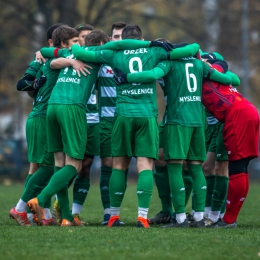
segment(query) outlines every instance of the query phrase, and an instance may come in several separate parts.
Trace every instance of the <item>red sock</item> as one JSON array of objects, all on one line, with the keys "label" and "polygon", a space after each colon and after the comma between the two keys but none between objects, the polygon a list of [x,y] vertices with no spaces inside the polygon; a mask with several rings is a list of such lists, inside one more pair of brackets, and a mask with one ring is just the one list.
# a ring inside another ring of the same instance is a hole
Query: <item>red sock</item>
[{"label": "red sock", "polygon": [[247,195],[249,189],[249,185],[248,174],[244,173],[238,173],[240,174],[231,175],[229,181],[227,200],[226,207],[226,211],[224,215],[223,219],[226,223],[230,224],[236,221],[241,208]]}]

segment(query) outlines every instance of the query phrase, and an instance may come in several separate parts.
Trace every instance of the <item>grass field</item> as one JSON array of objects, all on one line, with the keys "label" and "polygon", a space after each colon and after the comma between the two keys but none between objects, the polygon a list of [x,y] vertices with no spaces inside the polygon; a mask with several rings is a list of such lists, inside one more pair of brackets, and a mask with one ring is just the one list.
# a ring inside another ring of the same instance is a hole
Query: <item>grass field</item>
[{"label": "grass field", "polygon": [[[13,184],[9,186],[0,185],[0,203],[1,207],[0,218],[0,259],[14,259],[18,260],[27,259],[78,259],[175,259],[248,259],[260,259],[260,184],[252,183],[248,198],[245,202],[243,209],[238,220],[239,228],[233,229],[163,229],[158,226],[153,226],[149,229],[141,229],[135,228],[135,224],[137,212],[137,200],[135,190],[135,185],[129,185],[126,194],[122,207],[121,220],[126,223],[126,227],[114,228],[107,228],[100,225],[103,212],[100,200],[98,185],[92,185],[82,212],[82,217],[90,223],[85,227],[64,228],[58,227],[26,227],[18,226],[15,221],[9,218],[9,210],[18,200],[23,188],[23,184]],[[156,214],[160,209],[156,191],[154,191],[149,217]]]}]

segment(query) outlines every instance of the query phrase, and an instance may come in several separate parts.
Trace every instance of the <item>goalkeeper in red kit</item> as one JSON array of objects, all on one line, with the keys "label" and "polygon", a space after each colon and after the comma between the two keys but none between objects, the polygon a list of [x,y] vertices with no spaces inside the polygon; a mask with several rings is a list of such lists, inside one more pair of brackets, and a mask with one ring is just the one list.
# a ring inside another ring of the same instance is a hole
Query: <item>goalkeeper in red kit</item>
[{"label": "goalkeeper in red kit", "polygon": [[[229,168],[229,180],[228,193],[226,207],[226,211],[222,219],[215,223],[211,223],[208,227],[237,227],[236,221],[245,199],[246,199],[249,188],[248,165],[250,161],[258,156],[259,128],[259,115],[257,109],[233,87],[225,85],[209,80],[204,80],[202,90],[202,102],[208,111],[212,113],[217,120],[224,123],[223,134],[224,142],[228,152]],[[222,71],[224,70],[219,64],[213,64],[212,68]]]}]

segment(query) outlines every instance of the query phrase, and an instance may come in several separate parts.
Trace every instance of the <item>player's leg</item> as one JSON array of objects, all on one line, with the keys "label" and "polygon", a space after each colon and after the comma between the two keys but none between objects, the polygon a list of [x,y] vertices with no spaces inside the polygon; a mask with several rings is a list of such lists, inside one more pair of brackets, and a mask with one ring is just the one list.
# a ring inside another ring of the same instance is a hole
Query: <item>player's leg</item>
[{"label": "player's leg", "polygon": [[83,223],[81,224],[85,224],[85,223],[79,216],[83,205],[86,199],[90,186],[90,171],[94,160],[94,156],[98,156],[99,154],[99,124],[98,123],[94,124],[88,125],[87,130],[87,143],[85,155],[82,164],[82,169],[76,178],[74,184],[73,192],[73,196],[72,213],[74,217],[74,220]]},{"label": "player's leg", "polygon": [[189,150],[187,155],[188,169],[192,177],[193,181],[193,198],[194,206],[193,204],[194,210],[193,219],[195,220],[190,223],[190,227],[201,227],[205,226],[203,218],[205,207],[206,191],[207,187],[205,178],[203,172],[202,167],[202,163],[206,157],[206,150],[205,146],[200,144],[204,144],[205,137],[204,136],[204,128],[200,127],[193,128],[193,130]]},{"label": "player's leg", "polygon": [[206,223],[207,227],[214,226],[214,224],[218,221],[221,216],[221,212],[225,209],[229,178],[228,175],[228,157],[225,145],[224,144],[223,135],[222,130],[223,132],[223,124],[219,125],[218,135],[216,139],[216,159],[215,166],[216,164],[215,171],[216,176],[215,178],[215,182],[212,199],[211,210],[208,215],[208,217],[209,221],[206,221]]},{"label": "player's leg", "polygon": [[[188,151],[190,143],[191,133],[191,128],[178,125],[165,125],[165,141],[164,145],[165,153],[165,160],[167,160],[167,164],[171,194],[172,203],[175,211],[176,217],[171,224],[164,226],[167,227],[188,227],[188,223],[186,219],[185,208],[185,188],[182,175],[183,162],[186,158]],[[175,144],[174,146],[171,144]]]},{"label": "player's leg", "polygon": [[209,213],[211,209],[211,204],[213,191],[215,183],[215,166],[216,146],[216,141],[218,125],[220,124],[214,124],[212,125],[208,125],[206,130],[205,133],[205,141],[207,154],[206,157],[206,161],[204,161],[202,165],[203,169],[203,171],[207,184],[207,193],[205,207],[204,217],[207,218]]},{"label": "player's leg", "polygon": [[[55,116],[58,119],[61,130],[61,136],[59,142],[54,141],[54,144],[48,144],[50,151],[54,152],[61,149],[66,156],[65,161],[65,166],[59,170],[58,169],[63,166],[64,161],[64,157],[59,159],[57,157],[57,153],[55,153],[55,166],[56,171],[48,184],[37,198],[37,199],[28,201],[28,205],[36,211],[39,216],[39,222],[41,222],[41,210],[48,198],[55,194],[57,194],[62,212],[63,221],[66,226],[75,224],[69,207],[68,190],[68,182],[81,170],[82,162],[84,155],[86,144],[86,127],[85,110],[75,105],[62,106],[58,105],[50,105],[53,107]],[[52,139],[48,137],[48,142]],[[81,132],[77,130],[81,128]]]},{"label": "player's leg", "polygon": [[119,217],[121,204],[124,196],[125,190],[126,177],[125,173],[128,168],[129,164],[129,157],[132,157],[132,121],[134,121],[130,118],[123,117],[119,115],[114,119],[112,131],[111,136],[111,151],[113,158],[113,164],[112,173],[109,184],[110,206],[110,212],[111,216],[108,223],[108,227],[116,226],[120,226],[120,221]]},{"label": "player's leg", "polygon": [[153,217],[148,219],[150,224],[157,223],[155,224],[164,223],[169,223],[171,219],[171,215],[173,214],[170,192],[169,179],[167,169],[167,163],[164,159],[164,152],[163,148],[164,140],[164,124],[161,123],[159,126],[159,158],[158,160],[154,162],[155,167],[155,171],[153,175],[155,180],[155,182],[158,192],[159,197],[161,201],[161,204],[162,208],[160,212]]},{"label": "player's leg", "polygon": [[110,217],[110,205],[109,188],[109,184],[112,173],[112,165],[111,146],[111,142],[112,122],[110,121],[104,120],[103,121],[101,117],[100,126],[100,155],[101,161],[100,182],[100,189],[101,199],[104,211],[104,218],[102,222],[102,225],[107,225],[108,222]]},{"label": "player's leg", "polygon": [[137,161],[138,181],[137,185],[138,207],[138,212],[137,227],[143,227],[147,228],[149,225],[147,220],[147,216],[150,205],[153,189],[153,171],[152,173],[153,165],[153,160],[158,160],[158,155],[159,137],[157,119],[155,118],[135,118],[133,125],[134,132],[133,155],[137,157]]}]

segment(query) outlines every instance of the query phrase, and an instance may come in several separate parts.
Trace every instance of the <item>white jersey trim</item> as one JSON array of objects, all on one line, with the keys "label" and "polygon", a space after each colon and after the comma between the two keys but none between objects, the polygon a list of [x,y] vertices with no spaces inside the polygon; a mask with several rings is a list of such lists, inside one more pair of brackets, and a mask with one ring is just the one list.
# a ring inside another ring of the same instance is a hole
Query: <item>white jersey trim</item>
[{"label": "white jersey trim", "polygon": [[95,94],[91,94],[89,99],[87,103],[88,104],[95,104],[93,105],[97,104],[96,94],[95,96]]},{"label": "white jersey trim", "polygon": [[103,77],[108,78],[108,77],[110,78],[114,76],[114,74],[112,68],[109,66],[104,65],[100,70],[99,73],[99,77]]},{"label": "white jersey trim", "polygon": [[117,97],[116,91],[116,87],[108,86],[101,86],[101,97]]},{"label": "white jersey trim", "polygon": [[86,113],[87,124],[88,123],[99,123],[99,113]]},{"label": "white jersey trim", "polygon": [[116,107],[102,107],[101,110],[101,117],[114,117],[114,115]]}]

